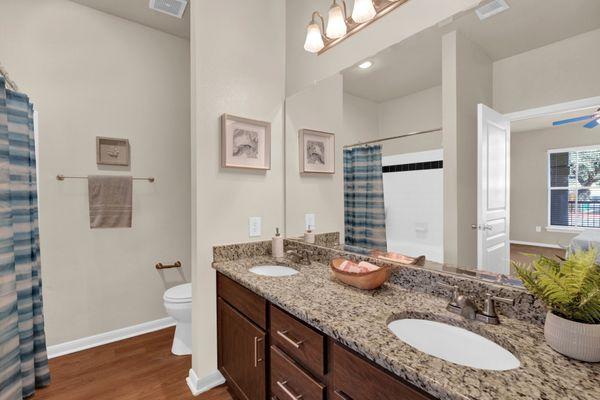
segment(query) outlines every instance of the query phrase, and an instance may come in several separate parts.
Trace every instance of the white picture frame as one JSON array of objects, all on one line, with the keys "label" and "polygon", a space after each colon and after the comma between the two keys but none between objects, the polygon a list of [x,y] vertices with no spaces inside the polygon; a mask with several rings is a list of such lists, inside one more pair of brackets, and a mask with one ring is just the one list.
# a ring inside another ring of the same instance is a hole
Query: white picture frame
[{"label": "white picture frame", "polygon": [[223,114],[221,118],[221,164],[222,168],[231,168],[265,170],[270,170],[271,166],[271,124],[268,122],[239,117],[227,114]]},{"label": "white picture frame", "polygon": [[307,129],[300,129],[299,134],[300,173],[305,174],[335,174],[335,135],[332,133]]}]

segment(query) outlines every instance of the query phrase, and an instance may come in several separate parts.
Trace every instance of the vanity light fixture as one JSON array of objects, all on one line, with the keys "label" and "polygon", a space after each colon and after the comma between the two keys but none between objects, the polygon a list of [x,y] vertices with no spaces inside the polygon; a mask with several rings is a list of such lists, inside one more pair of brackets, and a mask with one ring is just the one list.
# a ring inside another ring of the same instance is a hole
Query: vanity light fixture
[{"label": "vanity light fixture", "polygon": [[[407,2],[409,0],[355,0],[354,7],[351,15],[349,18],[345,0],[333,0],[331,7],[329,8],[327,25],[321,14],[317,11],[313,12],[311,20],[307,28],[307,33],[304,48],[307,52],[321,54],[388,13]],[[317,22],[317,18],[321,20],[321,27]]]},{"label": "vanity light fixture", "polygon": [[330,39],[337,39],[342,37],[347,34],[346,15],[346,4],[344,0],[342,0],[342,5],[339,5],[336,0],[333,0],[333,4],[331,6],[329,10],[328,17],[328,21],[326,31],[326,36]]},{"label": "vanity light fixture", "polygon": [[319,13],[315,11],[312,16],[311,21],[307,28],[307,34],[304,46],[305,50],[311,53],[318,53],[324,46],[324,42],[322,33],[321,29],[314,18],[317,17],[321,19],[321,25],[324,29],[324,21],[322,17]]},{"label": "vanity light fixture", "polygon": [[352,14],[352,20],[358,23],[363,23],[368,21],[374,18],[376,14],[376,11],[372,0],[355,0],[354,6]]},{"label": "vanity light fixture", "polygon": [[358,65],[359,68],[362,69],[366,69],[370,68],[373,64],[373,62],[368,60],[367,60]]}]

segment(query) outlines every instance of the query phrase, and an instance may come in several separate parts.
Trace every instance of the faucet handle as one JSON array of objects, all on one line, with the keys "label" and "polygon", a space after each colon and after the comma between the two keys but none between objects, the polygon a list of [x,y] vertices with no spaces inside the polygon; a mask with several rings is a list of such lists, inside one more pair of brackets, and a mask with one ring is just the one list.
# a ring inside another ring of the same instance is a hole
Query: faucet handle
[{"label": "faucet handle", "polygon": [[486,297],[485,302],[483,314],[489,317],[498,317],[495,308],[495,302],[500,302],[514,306],[515,300],[510,298],[504,298],[495,296],[490,293],[486,293]]},{"label": "faucet handle", "polygon": [[455,307],[459,307],[457,302],[458,298],[460,295],[460,291],[458,286],[456,285],[450,285],[445,283],[439,282],[436,284],[440,287],[452,290],[452,296],[449,304]]}]

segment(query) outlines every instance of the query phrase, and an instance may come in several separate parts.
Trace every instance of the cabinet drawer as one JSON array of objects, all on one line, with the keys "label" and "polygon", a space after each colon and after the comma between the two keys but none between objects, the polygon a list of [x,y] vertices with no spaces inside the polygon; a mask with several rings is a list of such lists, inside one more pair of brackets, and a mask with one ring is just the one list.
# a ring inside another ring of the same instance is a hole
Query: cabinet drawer
[{"label": "cabinet drawer", "polygon": [[217,275],[217,295],[225,300],[261,328],[266,330],[266,300],[229,278],[219,273]]},{"label": "cabinet drawer", "polygon": [[323,400],[325,392],[325,386],[314,379],[296,365],[292,359],[287,356],[280,350],[274,346],[271,346],[270,354],[271,356],[271,394],[273,399],[290,400],[295,400],[300,398],[304,400]]},{"label": "cabinet drawer", "polygon": [[325,337],[320,333],[279,309],[271,305],[270,308],[270,331],[271,343],[275,345],[298,362],[305,368],[312,373],[318,376],[323,376],[325,373]]},{"label": "cabinet drawer", "polygon": [[423,393],[409,385],[401,382],[399,378],[395,378],[358,356],[345,349],[338,344],[334,344],[333,349],[333,386],[334,400],[430,400],[434,398]]}]

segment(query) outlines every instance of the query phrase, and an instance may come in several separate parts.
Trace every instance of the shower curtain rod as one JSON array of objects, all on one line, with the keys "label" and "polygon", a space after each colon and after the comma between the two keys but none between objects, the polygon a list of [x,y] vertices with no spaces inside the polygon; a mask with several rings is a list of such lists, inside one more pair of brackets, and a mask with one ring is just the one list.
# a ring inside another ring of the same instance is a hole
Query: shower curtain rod
[{"label": "shower curtain rod", "polygon": [[348,148],[353,147],[375,143],[401,138],[413,136],[429,133],[437,132],[441,132],[443,128],[438,128],[434,129],[421,131],[418,131],[405,134],[379,139],[352,144],[348,145],[344,145],[343,148]]},{"label": "shower curtain rod", "polygon": [[15,82],[11,79],[10,78],[8,73],[1,63],[0,64],[0,76],[1,74],[4,78],[7,84],[13,91],[17,92],[19,91],[18,87]]}]

